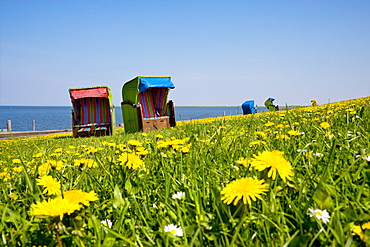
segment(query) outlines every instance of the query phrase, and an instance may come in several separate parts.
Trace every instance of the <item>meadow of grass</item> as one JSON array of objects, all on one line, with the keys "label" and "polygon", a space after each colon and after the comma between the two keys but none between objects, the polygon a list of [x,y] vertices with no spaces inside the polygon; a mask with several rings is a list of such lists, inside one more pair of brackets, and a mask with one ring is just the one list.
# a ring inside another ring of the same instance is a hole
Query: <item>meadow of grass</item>
[{"label": "meadow of grass", "polygon": [[370,97],[285,111],[223,117],[180,122],[177,127],[142,133],[125,134],[121,129],[115,136],[82,138],[73,139],[69,134],[25,138],[0,141],[0,234],[0,246],[370,246],[370,166]]}]

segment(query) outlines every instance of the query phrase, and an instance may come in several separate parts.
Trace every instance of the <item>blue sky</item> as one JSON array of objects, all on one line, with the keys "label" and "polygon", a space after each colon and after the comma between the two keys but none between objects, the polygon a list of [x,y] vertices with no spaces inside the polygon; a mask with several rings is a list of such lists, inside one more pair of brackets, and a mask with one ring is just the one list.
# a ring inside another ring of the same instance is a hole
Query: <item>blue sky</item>
[{"label": "blue sky", "polygon": [[189,0],[111,1],[41,1],[1,0],[0,5],[0,105],[33,105],[66,106],[71,105],[67,88],[107,85],[112,89],[115,106],[120,105],[122,84],[137,76],[171,76],[176,88],[169,93],[176,106],[231,106],[240,105],[247,100],[254,99],[257,105],[262,105],[266,98],[274,97],[277,105],[309,105],[312,98],[320,103],[333,102],[370,95],[370,1],[366,0],[327,0],[293,1],[279,0],[207,0],[193,1]]}]

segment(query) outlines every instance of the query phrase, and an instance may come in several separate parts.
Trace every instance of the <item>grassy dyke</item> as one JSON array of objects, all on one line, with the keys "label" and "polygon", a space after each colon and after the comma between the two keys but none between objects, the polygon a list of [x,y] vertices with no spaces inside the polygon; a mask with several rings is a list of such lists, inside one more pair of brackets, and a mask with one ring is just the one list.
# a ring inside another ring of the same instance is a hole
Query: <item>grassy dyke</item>
[{"label": "grassy dyke", "polygon": [[[121,130],[114,136],[73,139],[69,134],[53,135],[7,140],[0,140],[0,209],[1,215],[0,230],[1,236],[0,243],[4,246],[264,246],[370,246],[370,230],[366,230],[370,217],[370,193],[369,189],[370,173],[370,97],[284,111],[222,117],[179,122],[177,127],[142,133],[126,134]],[[60,182],[61,193],[72,190],[94,191],[98,199],[69,214],[63,214],[63,218],[32,213],[37,202],[50,201],[57,196],[44,193],[45,187],[38,184],[38,179],[48,175]],[[221,190],[233,181],[244,177],[263,178],[269,190],[260,198],[245,205],[241,199],[236,205],[223,203]],[[291,179],[285,181],[278,175],[275,180],[267,176],[268,170],[258,172],[249,163],[262,152],[274,150],[282,151],[285,159],[290,162],[294,174]],[[327,210],[331,219],[326,223],[315,216],[309,217],[310,209]],[[170,224],[176,225],[177,229],[170,233],[163,230]],[[184,198],[174,198],[174,193],[184,192]],[[175,231],[183,233],[176,237]]]}]

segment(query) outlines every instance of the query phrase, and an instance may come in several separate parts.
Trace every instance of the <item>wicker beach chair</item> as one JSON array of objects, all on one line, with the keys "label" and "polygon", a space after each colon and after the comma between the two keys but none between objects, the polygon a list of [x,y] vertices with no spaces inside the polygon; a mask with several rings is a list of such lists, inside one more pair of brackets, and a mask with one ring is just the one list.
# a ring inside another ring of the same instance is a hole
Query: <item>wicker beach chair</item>
[{"label": "wicker beach chair", "polygon": [[111,91],[108,86],[103,86],[99,87],[75,88],[69,89],[72,105],[72,129],[73,137],[101,136],[114,134],[115,130],[115,117]]},{"label": "wicker beach chair", "polygon": [[249,101],[245,101],[242,105],[243,114],[245,115],[250,114],[252,114],[256,113],[256,109],[254,100],[247,100]]},{"label": "wicker beach chair", "polygon": [[122,92],[122,101],[121,106],[125,132],[149,131],[163,128],[172,127],[176,125],[174,109],[174,105],[172,101],[168,101],[168,94],[170,89],[174,87],[170,77],[149,77],[139,76],[123,84]]}]

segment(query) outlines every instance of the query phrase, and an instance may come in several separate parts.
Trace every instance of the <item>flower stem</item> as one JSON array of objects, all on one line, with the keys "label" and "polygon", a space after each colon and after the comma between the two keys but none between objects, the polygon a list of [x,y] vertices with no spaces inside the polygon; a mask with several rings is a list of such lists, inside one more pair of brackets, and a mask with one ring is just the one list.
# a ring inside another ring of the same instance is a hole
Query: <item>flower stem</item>
[{"label": "flower stem", "polygon": [[56,237],[58,244],[59,247],[63,247],[63,245],[60,238],[58,231],[55,231],[56,235]]}]

